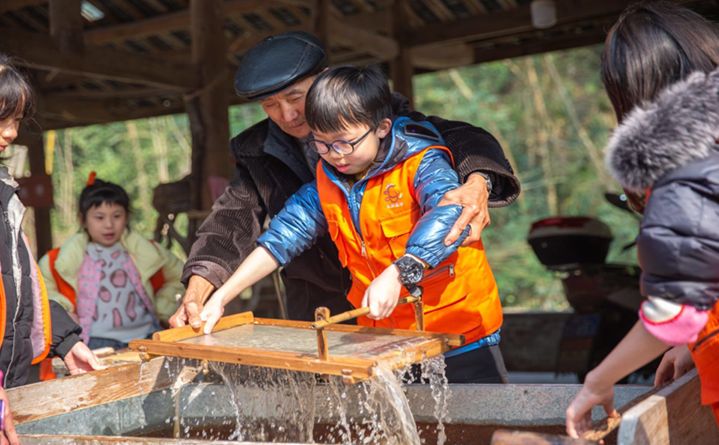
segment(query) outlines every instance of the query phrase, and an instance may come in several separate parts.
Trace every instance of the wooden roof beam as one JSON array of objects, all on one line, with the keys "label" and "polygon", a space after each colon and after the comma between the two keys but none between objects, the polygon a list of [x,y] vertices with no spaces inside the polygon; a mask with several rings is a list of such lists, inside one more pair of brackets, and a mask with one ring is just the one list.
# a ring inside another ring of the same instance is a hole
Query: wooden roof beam
[{"label": "wooden roof beam", "polygon": [[[528,4],[516,9],[483,15],[452,22],[428,25],[413,29],[406,43],[413,47],[422,45],[486,39],[512,35],[526,32],[537,31],[532,27],[530,8]],[[557,6],[557,26],[592,19],[598,19],[609,16],[616,17],[632,1],[626,0],[604,0],[600,2],[593,0],[559,0]]]},{"label": "wooden roof beam", "polygon": [[[189,9],[183,10],[150,18],[112,26],[100,27],[88,30],[84,33],[86,44],[97,45],[129,39],[142,38],[171,31],[190,29],[190,16]],[[265,0],[231,0],[223,2],[223,10],[226,17],[239,14],[254,12],[258,10],[282,5],[283,1]]]},{"label": "wooden roof beam", "polygon": [[533,55],[547,52],[570,49],[602,43],[607,35],[604,27],[597,27],[597,29],[590,32],[574,36],[569,36],[565,34],[556,37],[543,40],[532,38],[523,39],[521,42],[512,44],[499,44],[491,48],[475,48],[474,53],[474,64],[525,56]]},{"label": "wooden roof beam", "polygon": [[122,99],[105,99],[99,100],[72,98],[62,95],[50,95],[42,95],[38,103],[38,110],[37,119],[44,130],[115,122],[184,112],[184,102],[180,96],[168,97],[161,104],[146,106],[138,106],[134,100]]},{"label": "wooden roof beam", "polygon": [[56,43],[48,36],[16,30],[11,33],[6,33],[0,41],[0,51],[14,55],[22,56],[18,63],[32,67],[71,73],[89,77],[108,79],[139,84],[157,86],[173,90],[191,90],[197,85],[195,71],[193,65],[167,61],[155,56],[146,56],[130,52],[106,48],[86,48],[80,53],[61,53]]},{"label": "wooden roof beam", "polygon": [[14,11],[26,7],[31,6],[35,6],[48,3],[48,0],[3,0],[0,4],[0,14],[10,11]]}]

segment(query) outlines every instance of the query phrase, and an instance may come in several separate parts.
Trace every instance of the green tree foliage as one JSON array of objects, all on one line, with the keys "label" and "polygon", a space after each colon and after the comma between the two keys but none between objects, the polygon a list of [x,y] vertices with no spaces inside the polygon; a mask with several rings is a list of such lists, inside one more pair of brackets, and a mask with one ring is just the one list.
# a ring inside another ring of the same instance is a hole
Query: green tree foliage
[{"label": "green tree foliage", "polygon": [[[599,80],[599,47],[586,48],[502,61],[414,77],[416,107],[425,113],[473,123],[490,131],[501,143],[522,183],[521,199],[509,207],[491,210],[492,224],[482,233],[505,305],[547,309],[565,308],[560,282],[538,262],[525,239],[533,221],[552,215],[585,215],[597,217],[609,224],[615,235],[610,261],[633,262],[634,250],[622,253],[620,247],[633,239],[637,229],[637,219],[607,204],[603,192],[620,190],[604,169],[602,151],[610,130],[615,126],[614,116]],[[178,180],[189,173],[190,146],[187,116],[179,115],[59,131],[54,148],[53,177],[56,196],[53,214],[54,239],[59,242],[78,229],[75,201],[90,171],[95,170],[100,178],[111,180],[124,186],[133,199],[132,227],[150,237],[155,225],[156,214],[150,205],[151,191],[158,183]],[[254,103],[230,108],[231,134],[236,134],[264,117],[261,108]]]}]

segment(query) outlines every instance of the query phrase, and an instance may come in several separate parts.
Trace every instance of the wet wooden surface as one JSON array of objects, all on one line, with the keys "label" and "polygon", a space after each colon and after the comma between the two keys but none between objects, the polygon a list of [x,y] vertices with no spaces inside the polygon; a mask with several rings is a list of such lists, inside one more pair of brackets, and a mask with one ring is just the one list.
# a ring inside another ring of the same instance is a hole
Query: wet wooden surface
[{"label": "wet wooden surface", "polygon": [[[311,356],[317,356],[317,342],[314,330],[281,326],[261,325],[250,324],[224,330],[207,335],[185,339],[177,343],[207,346],[220,346],[230,348],[256,349],[260,354],[264,351],[280,351]],[[382,355],[390,352],[412,350],[435,340],[422,337],[410,337],[393,335],[351,332],[340,332],[327,330],[328,353],[334,357],[380,359]]]},{"label": "wet wooden surface", "polygon": [[[342,376],[349,385],[373,376],[375,365],[393,369],[403,367],[443,353],[453,346],[459,346],[464,342],[461,335],[448,335],[407,330],[377,329],[358,326],[332,325],[323,328],[323,341],[318,343],[317,330],[313,329],[312,323],[267,319],[253,319],[251,312],[223,318],[218,324],[222,327],[207,335],[198,335],[197,331],[180,328],[155,334],[152,340],[134,340],[130,342],[130,348],[145,354],[177,357]],[[327,353],[321,355],[318,345]]]},{"label": "wet wooden surface", "polygon": [[173,373],[169,366],[165,366],[165,358],[157,358],[143,364],[136,363],[112,367],[104,370],[32,384],[6,390],[16,423],[21,423],[62,414],[74,410],[86,408],[147,393],[151,391],[166,388],[173,384],[177,378],[177,373]]}]

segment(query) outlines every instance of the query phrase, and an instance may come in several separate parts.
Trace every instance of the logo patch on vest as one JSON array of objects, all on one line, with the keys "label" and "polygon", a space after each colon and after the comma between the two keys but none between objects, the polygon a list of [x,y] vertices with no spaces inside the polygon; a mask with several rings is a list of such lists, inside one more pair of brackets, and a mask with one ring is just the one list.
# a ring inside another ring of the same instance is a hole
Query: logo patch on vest
[{"label": "logo patch on vest", "polygon": [[404,202],[401,201],[402,193],[397,191],[395,184],[390,184],[385,187],[385,189],[383,193],[385,196],[386,207],[389,209],[394,208],[398,208],[404,206]]}]

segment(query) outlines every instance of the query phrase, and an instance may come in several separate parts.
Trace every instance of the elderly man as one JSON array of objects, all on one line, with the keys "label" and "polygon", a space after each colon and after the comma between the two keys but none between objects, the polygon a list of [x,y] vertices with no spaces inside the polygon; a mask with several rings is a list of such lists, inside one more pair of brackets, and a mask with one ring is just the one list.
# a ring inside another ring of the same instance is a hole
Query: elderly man
[{"label": "elderly man", "polygon": [[[236,93],[247,100],[259,101],[268,118],[243,131],[231,140],[231,149],[236,161],[235,177],[222,196],[215,202],[212,212],[199,229],[183,274],[187,289],[182,305],[170,320],[171,326],[200,326],[199,312],[211,293],[227,279],[243,259],[253,250],[266,218],[274,216],[283,206],[285,201],[305,183],[313,180],[318,155],[303,141],[311,134],[304,117],[305,96],[316,75],[326,67],[326,53],[320,42],[312,35],[301,32],[290,32],[265,39],[245,54],[235,76]],[[471,234],[465,243],[479,240],[480,232],[489,222],[488,205],[501,206],[511,203],[519,193],[519,184],[497,141],[486,131],[461,122],[453,122],[409,111],[406,100],[398,97],[395,113],[409,115],[416,120],[427,120],[436,126],[452,150],[458,174],[465,182],[464,186],[446,194],[443,200],[465,206],[464,213],[448,236],[447,243],[455,240],[467,224],[471,224]],[[294,319],[312,320],[315,307],[326,306],[335,314],[351,308],[345,297],[349,284],[349,275],[340,265],[337,252],[329,236],[322,236],[315,245],[282,270],[282,276],[286,289],[289,316]]]}]

